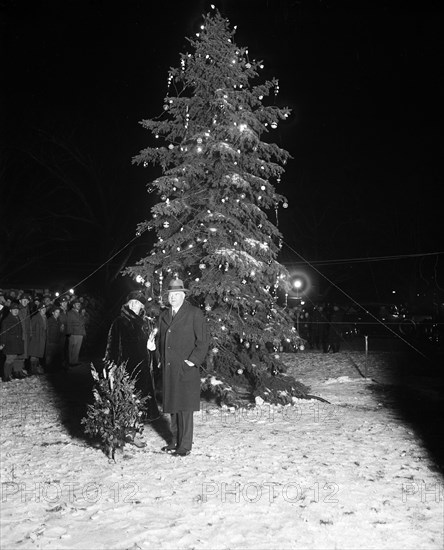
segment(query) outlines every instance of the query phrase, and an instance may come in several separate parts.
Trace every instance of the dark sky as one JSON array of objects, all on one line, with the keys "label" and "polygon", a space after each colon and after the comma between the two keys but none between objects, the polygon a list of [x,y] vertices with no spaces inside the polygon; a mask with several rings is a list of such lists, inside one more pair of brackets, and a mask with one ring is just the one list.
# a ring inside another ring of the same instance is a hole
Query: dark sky
[{"label": "dark sky", "polygon": [[[314,262],[347,258],[408,255],[442,250],[442,207],[437,197],[442,179],[442,155],[441,12],[431,4],[412,10],[381,2],[378,8],[363,8],[359,1],[343,11],[332,8],[333,2],[294,0],[227,0],[214,3],[237,29],[236,44],[249,47],[250,57],[265,60],[264,76],[280,78],[279,106],[290,105],[294,115],[270,137],[294,156],[278,191],[288,196],[290,207],[279,212],[279,226],[284,235],[283,260],[296,263],[302,257]],[[152,118],[162,111],[169,67],[178,65],[179,53],[188,49],[185,37],[194,35],[210,3],[190,0],[159,2],[130,0],[118,2],[75,0],[27,2],[0,0],[4,82],[1,191],[0,214],[9,230],[3,230],[1,285],[49,278],[72,284],[85,277],[134,237],[136,224],[149,213],[149,199],[144,185],[157,174],[131,165],[131,157],[149,143],[149,136],[137,123],[143,118]],[[147,249],[143,238],[125,250],[137,258]],[[390,277],[405,267],[401,260],[383,264]],[[347,276],[315,262],[319,269],[346,281]],[[108,266],[115,270],[127,259],[124,251]],[[427,278],[437,266],[435,257],[430,265],[424,259]],[[346,269],[357,269],[350,262]]]}]

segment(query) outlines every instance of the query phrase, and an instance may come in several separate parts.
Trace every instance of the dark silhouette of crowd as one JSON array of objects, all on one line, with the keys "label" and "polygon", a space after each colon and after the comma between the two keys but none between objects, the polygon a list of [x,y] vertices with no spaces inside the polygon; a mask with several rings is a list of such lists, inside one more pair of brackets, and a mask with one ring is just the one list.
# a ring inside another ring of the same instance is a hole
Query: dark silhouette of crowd
[{"label": "dark silhouette of crowd", "polygon": [[340,351],[341,343],[344,337],[344,325],[343,321],[344,311],[340,306],[334,303],[326,302],[324,303],[316,304],[311,307],[305,307],[295,308],[294,317],[298,316],[296,324],[298,328],[300,336],[307,342],[309,349],[322,351],[324,353],[336,353]]},{"label": "dark silhouette of crowd", "polygon": [[13,379],[20,379],[35,375],[40,375],[50,372],[62,372],[80,364],[79,358],[89,319],[88,309],[88,299],[70,293],[59,295],[47,289],[41,292],[10,289],[0,291],[0,369],[3,382],[9,382]]}]

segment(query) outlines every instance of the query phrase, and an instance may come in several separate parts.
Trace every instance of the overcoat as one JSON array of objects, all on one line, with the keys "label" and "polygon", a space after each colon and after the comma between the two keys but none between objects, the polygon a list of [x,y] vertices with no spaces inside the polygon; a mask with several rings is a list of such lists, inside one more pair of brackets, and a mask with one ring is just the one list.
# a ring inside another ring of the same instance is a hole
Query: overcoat
[{"label": "overcoat", "polygon": [[31,318],[31,334],[29,343],[28,348],[28,352],[29,356],[34,357],[43,358],[45,350],[46,344],[46,340],[47,324],[46,317],[43,317],[40,313],[36,312]]},{"label": "overcoat", "polygon": [[85,323],[85,318],[78,312],[74,309],[70,309],[67,314],[67,334],[72,335],[79,335],[86,336]]},{"label": "overcoat", "polygon": [[109,330],[105,355],[105,361],[110,361],[117,365],[126,364],[126,370],[131,377],[135,379],[136,390],[140,391],[143,397],[150,396],[146,406],[149,419],[158,417],[158,409],[155,397],[155,390],[153,380],[151,373],[152,366],[151,361],[151,355],[147,348],[148,331],[150,327],[146,326],[143,318],[136,314],[125,304],[121,309],[120,314],[113,322]]},{"label": "overcoat", "polygon": [[31,335],[31,324],[30,319],[31,315],[31,311],[29,306],[24,307],[20,305],[18,316],[20,318],[22,325],[22,330],[23,336],[22,336],[24,343],[24,350],[22,353],[27,357],[29,356],[29,352],[28,348]]},{"label": "overcoat", "polygon": [[55,318],[52,314],[47,320],[47,345],[62,346],[64,339],[64,335],[62,331],[62,326],[60,322],[60,318]]},{"label": "overcoat", "polygon": [[46,367],[54,369],[59,367],[62,361],[63,347],[66,338],[62,331],[60,320],[52,315],[50,315],[47,320],[46,346],[45,353]]},{"label": "overcoat", "polygon": [[60,314],[59,319],[61,327],[61,331],[64,336],[66,336],[67,332],[67,310],[66,310],[62,308],[60,310]]},{"label": "overcoat", "polygon": [[[159,349],[161,361],[163,378],[163,411],[167,413],[175,413],[181,411],[198,411],[200,407],[200,375],[199,366],[203,363],[209,347],[209,340],[206,320],[201,310],[185,300],[173,319],[171,308],[162,312],[159,318]],[[188,366],[184,360],[192,362],[195,366]]]},{"label": "overcoat", "polygon": [[24,352],[24,347],[22,323],[18,315],[16,316],[9,312],[9,313],[3,320],[0,327],[0,343],[5,345],[3,352],[6,355],[22,355]]}]

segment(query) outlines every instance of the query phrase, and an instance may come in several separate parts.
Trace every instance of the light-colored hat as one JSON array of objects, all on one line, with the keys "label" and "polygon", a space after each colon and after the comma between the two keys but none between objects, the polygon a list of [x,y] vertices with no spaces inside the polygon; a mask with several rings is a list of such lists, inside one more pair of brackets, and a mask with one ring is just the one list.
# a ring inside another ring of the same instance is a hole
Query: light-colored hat
[{"label": "light-colored hat", "polygon": [[180,291],[184,292],[188,292],[188,289],[184,288],[183,281],[180,279],[174,279],[170,281],[167,291],[168,293],[173,292],[180,292]]}]

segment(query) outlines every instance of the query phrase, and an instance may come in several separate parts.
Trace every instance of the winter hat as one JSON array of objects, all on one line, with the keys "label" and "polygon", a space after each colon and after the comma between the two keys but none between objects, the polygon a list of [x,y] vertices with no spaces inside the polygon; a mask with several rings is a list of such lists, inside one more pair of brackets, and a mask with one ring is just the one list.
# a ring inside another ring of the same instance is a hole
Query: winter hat
[{"label": "winter hat", "polygon": [[132,300],[136,300],[143,304],[145,306],[147,301],[145,297],[141,291],[137,290],[136,290],[129,293],[126,299],[127,303]]},{"label": "winter hat", "polygon": [[184,292],[188,292],[188,289],[184,288],[183,281],[180,279],[173,279],[169,284],[167,292],[169,293],[172,292],[177,292],[181,291]]},{"label": "winter hat", "polygon": [[18,302],[14,300],[15,301],[12,301],[9,307],[9,309],[10,311],[14,309],[20,309],[20,306]]}]

